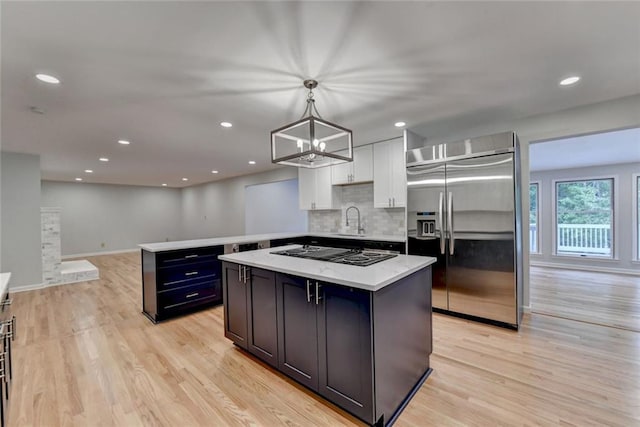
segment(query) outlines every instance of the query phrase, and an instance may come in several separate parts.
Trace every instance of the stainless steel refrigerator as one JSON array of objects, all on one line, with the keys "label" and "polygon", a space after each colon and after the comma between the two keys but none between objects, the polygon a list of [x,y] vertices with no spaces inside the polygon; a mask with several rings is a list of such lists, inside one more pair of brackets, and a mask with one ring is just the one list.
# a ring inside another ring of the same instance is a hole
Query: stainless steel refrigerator
[{"label": "stainless steel refrigerator", "polygon": [[434,310],[515,328],[519,326],[522,315],[522,242],[519,155],[519,144],[517,136],[511,132],[437,145],[422,144],[417,149],[411,146],[417,138],[407,129],[405,136],[407,151],[407,210],[408,254],[432,256],[438,258],[433,268],[432,299]]}]

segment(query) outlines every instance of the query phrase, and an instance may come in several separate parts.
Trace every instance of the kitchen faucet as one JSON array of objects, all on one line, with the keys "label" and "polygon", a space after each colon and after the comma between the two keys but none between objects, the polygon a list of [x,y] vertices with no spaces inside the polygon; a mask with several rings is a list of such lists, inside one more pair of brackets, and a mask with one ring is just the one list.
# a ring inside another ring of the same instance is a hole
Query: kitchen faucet
[{"label": "kitchen faucet", "polygon": [[346,209],[345,215],[346,219],[346,226],[349,226],[349,222],[348,213],[351,208],[355,209],[357,213],[357,234],[364,234],[365,229],[361,227],[361,218],[359,209],[355,206],[351,206]]}]

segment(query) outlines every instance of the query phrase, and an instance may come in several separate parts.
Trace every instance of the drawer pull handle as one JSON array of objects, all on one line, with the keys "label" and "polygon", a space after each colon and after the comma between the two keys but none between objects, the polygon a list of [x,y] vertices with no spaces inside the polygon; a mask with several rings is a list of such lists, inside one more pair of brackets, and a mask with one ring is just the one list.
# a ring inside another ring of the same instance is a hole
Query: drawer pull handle
[{"label": "drawer pull handle", "polygon": [[185,276],[189,276],[196,275],[199,273],[196,271],[191,271],[193,272],[189,272],[185,273]]},{"label": "drawer pull handle", "polygon": [[190,298],[200,295],[198,294],[200,293],[197,292],[193,293],[186,295],[186,298]]},{"label": "drawer pull handle", "polygon": [[194,255],[189,255],[185,256],[185,259],[194,258],[198,257],[198,255],[196,254],[192,254]]}]

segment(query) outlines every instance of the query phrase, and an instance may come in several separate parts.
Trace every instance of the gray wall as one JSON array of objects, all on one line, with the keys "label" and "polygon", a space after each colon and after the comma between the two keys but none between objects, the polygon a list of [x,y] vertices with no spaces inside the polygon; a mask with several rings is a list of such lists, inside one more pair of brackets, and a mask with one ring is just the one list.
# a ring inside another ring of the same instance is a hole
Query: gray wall
[{"label": "gray wall", "polygon": [[181,200],[181,189],[134,186],[43,181],[42,185],[41,206],[46,207],[61,207],[62,256],[72,255],[133,249],[140,243],[182,239]]},{"label": "gray wall", "polygon": [[221,237],[245,234],[245,186],[293,179],[297,179],[297,168],[291,167],[284,167],[275,170],[256,174],[243,176],[186,188],[182,190],[182,214],[184,238],[189,239],[213,237]]},{"label": "gray wall", "polygon": [[[633,263],[633,234],[634,230],[633,219],[633,193],[635,189],[633,185],[633,174],[640,173],[640,163],[600,166],[596,167],[541,171],[531,173],[530,180],[539,182],[540,244],[541,254],[531,254],[531,261],[545,264],[582,266],[588,268],[594,268],[633,270],[640,270],[640,265]],[[595,258],[583,259],[577,257],[561,256],[554,255],[553,232],[555,225],[555,221],[553,217],[554,193],[554,180],[591,178],[610,177],[615,177],[614,187],[614,259],[599,259]]]},{"label": "gray wall", "polygon": [[[521,171],[522,177],[521,190],[524,195],[528,194],[529,178],[529,144],[541,141],[623,128],[636,127],[640,125],[640,94],[576,108],[509,121],[499,120],[484,120],[484,124],[468,128],[457,127],[455,119],[427,125],[412,130],[426,138],[431,143],[446,142],[507,131],[513,130],[518,134],[521,144]],[[528,233],[524,233],[523,239],[524,255],[524,305],[529,307],[529,238]],[[529,202],[527,197],[523,197],[523,224],[528,224],[528,216]]]},{"label": "gray wall", "polygon": [[36,285],[42,283],[40,196],[40,156],[34,155],[1,152],[1,220],[2,238],[1,243],[2,271],[12,273],[10,287]]},{"label": "gray wall", "polygon": [[308,213],[299,209],[298,184],[297,178],[281,181],[245,186],[245,234],[255,234],[281,232],[308,232]]}]

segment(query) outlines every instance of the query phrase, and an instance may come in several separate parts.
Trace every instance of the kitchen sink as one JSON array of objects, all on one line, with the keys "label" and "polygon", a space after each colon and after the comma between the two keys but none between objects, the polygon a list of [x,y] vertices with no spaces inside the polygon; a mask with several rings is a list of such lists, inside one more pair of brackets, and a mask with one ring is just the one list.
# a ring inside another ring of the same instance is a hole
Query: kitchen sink
[{"label": "kitchen sink", "polygon": [[344,233],[334,233],[334,235],[339,236],[349,237],[356,238],[364,238],[368,236],[365,234]]}]

